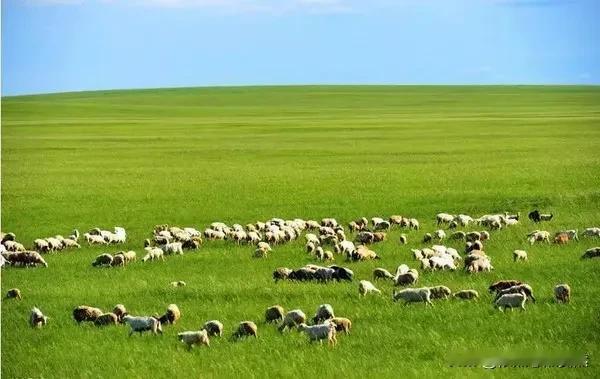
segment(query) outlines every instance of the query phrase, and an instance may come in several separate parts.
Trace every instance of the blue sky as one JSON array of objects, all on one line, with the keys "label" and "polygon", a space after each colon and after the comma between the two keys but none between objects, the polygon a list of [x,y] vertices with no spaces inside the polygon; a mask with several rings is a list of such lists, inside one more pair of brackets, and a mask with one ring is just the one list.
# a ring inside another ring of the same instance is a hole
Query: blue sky
[{"label": "blue sky", "polygon": [[600,0],[2,0],[2,95],[122,88],[268,84],[496,84],[564,84],[569,83],[600,84]]}]

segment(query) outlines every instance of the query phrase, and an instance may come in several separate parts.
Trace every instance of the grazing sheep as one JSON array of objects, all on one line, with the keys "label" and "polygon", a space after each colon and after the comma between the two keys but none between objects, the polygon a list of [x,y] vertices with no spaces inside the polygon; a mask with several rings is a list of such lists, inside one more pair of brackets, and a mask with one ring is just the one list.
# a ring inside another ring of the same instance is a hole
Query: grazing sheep
[{"label": "grazing sheep", "polygon": [[405,264],[400,264],[397,268],[395,274],[397,276],[403,274],[404,274],[410,271],[410,268]]},{"label": "grazing sheep", "polygon": [[365,280],[361,280],[359,283],[359,295],[364,296],[369,293],[374,292],[380,294],[381,294],[381,291],[374,286],[370,281]]},{"label": "grazing sheep", "polygon": [[154,334],[163,334],[161,323],[159,320],[154,317],[142,316],[133,316],[127,315],[123,317],[123,322],[129,324],[131,329],[129,333],[130,338],[135,332],[140,332],[140,336],[144,331],[150,331]]},{"label": "grazing sheep", "polygon": [[366,231],[365,231],[358,233],[355,239],[356,242],[363,244],[370,244],[374,242],[375,237],[374,233]]},{"label": "grazing sheep", "polygon": [[352,281],[354,275],[353,271],[345,267],[337,266],[333,265],[328,267],[334,270],[333,279],[339,281],[343,280],[348,281]]},{"label": "grazing sheep", "polygon": [[404,300],[406,305],[412,302],[425,302],[426,304],[433,305],[431,301],[431,293],[430,288],[424,287],[422,288],[410,288],[399,291],[394,291],[393,296],[393,301]]},{"label": "grazing sheep", "polygon": [[579,239],[578,234],[578,230],[576,229],[573,229],[569,230],[564,230],[556,233],[555,236],[562,234],[566,234],[567,235],[569,240],[574,240],[578,241]]},{"label": "grazing sheep", "polygon": [[469,242],[474,242],[478,240],[482,240],[481,232],[473,231],[468,233],[465,236],[466,241]]},{"label": "grazing sheep", "polygon": [[15,298],[18,300],[22,300],[21,291],[17,288],[11,288],[13,289],[9,289],[6,296],[7,299],[11,298]]},{"label": "grazing sheep", "polygon": [[462,231],[455,231],[457,232],[453,232],[449,237],[449,239],[454,240],[465,240],[466,236],[466,233]]},{"label": "grazing sheep", "polygon": [[173,287],[182,287],[186,286],[186,282],[182,281],[175,281],[170,283],[170,285]]},{"label": "grazing sheep", "polygon": [[172,243],[168,243],[163,246],[162,247],[163,252],[168,255],[169,254],[178,254],[182,255],[183,253],[183,246],[181,242],[170,242]]},{"label": "grazing sheep", "polygon": [[48,318],[48,317],[43,314],[39,308],[35,307],[31,309],[30,318],[30,323],[31,327],[38,328],[39,328],[47,324]]},{"label": "grazing sheep", "polygon": [[92,262],[92,266],[96,267],[101,266],[99,267],[106,266],[111,266],[113,261],[113,256],[107,253],[105,253],[96,257],[94,261]]},{"label": "grazing sheep", "polygon": [[495,299],[496,300],[502,296],[508,294],[521,293],[526,296],[527,299],[531,299],[534,303],[536,302],[535,297],[534,298],[532,287],[527,284],[520,284],[502,290],[497,292]]},{"label": "grazing sheep", "polygon": [[417,282],[419,276],[417,270],[413,269],[410,269],[409,271],[403,274],[397,275],[395,279],[395,285],[398,286],[404,286],[413,284]]},{"label": "grazing sheep", "polygon": [[471,299],[477,299],[479,296],[478,291],[470,289],[472,290],[463,290],[456,292],[453,296],[460,299],[470,300]]},{"label": "grazing sheep", "polygon": [[446,233],[441,229],[434,231],[433,237],[439,241],[441,241],[446,238]]},{"label": "grazing sheep", "polygon": [[451,296],[452,292],[451,291],[448,287],[440,285],[440,286],[429,287],[430,291],[430,299],[445,299]]},{"label": "grazing sheep", "polygon": [[418,261],[420,261],[420,266],[422,270],[431,270],[432,268],[431,263],[429,259],[430,258],[422,258]]},{"label": "grazing sheep", "polygon": [[118,320],[121,324],[123,321],[123,317],[127,315],[128,315],[128,313],[124,305],[122,304],[117,304],[113,309],[112,313],[114,313],[117,317]]},{"label": "grazing sheep", "polygon": [[281,321],[279,320],[283,321],[284,317],[284,312],[285,314],[283,307],[279,305],[275,305],[270,307],[265,311],[265,322],[267,323],[271,323]]},{"label": "grazing sheep", "polygon": [[299,309],[288,311],[284,318],[281,325],[278,328],[279,331],[282,332],[286,329],[292,329],[298,325],[306,322],[306,316],[303,311]]},{"label": "grazing sheep", "polygon": [[34,242],[34,249],[40,252],[47,252],[51,250],[47,241],[43,239],[35,239]]},{"label": "grazing sheep", "polygon": [[193,347],[193,346],[198,344],[203,345],[210,346],[209,338],[206,330],[202,330],[198,331],[186,331],[178,333],[177,336],[178,340],[186,344],[190,351]]},{"label": "grazing sheep", "polygon": [[125,267],[125,258],[123,254],[119,253],[114,256],[112,261],[111,264],[112,267],[119,266]]},{"label": "grazing sheep", "polygon": [[513,258],[514,262],[521,260],[526,261],[528,260],[528,256],[526,251],[522,250],[514,250],[513,253]]},{"label": "grazing sheep", "polygon": [[491,293],[496,292],[515,286],[522,284],[524,284],[520,281],[516,280],[502,280],[494,283],[488,287],[489,292]]},{"label": "grazing sheep", "polygon": [[93,322],[100,316],[104,313],[101,309],[84,305],[79,306],[73,310],[73,318],[78,324],[82,322],[87,321]]},{"label": "grazing sheep", "polygon": [[528,218],[532,221],[538,223],[542,221],[548,221],[552,220],[553,216],[553,214],[542,214],[537,210],[533,210],[535,211],[531,211],[528,215]]},{"label": "grazing sheep", "polygon": [[381,279],[393,279],[394,277],[390,272],[383,268],[375,268],[373,271],[373,278],[374,280]]},{"label": "grazing sheep", "polygon": [[62,244],[64,248],[79,248],[81,247],[79,243],[75,240],[70,238],[66,238],[62,240]]},{"label": "grazing sheep", "polygon": [[388,221],[382,220],[381,220],[376,224],[374,224],[373,229],[376,230],[389,230],[391,226],[391,225]]},{"label": "grazing sheep", "polygon": [[314,324],[318,324],[326,320],[328,320],[336,316],[334,314],[333,307],[329,304],[321,304],[317,309],[315,315],[312,319],[312,320]]},{"label": "grazing sheep", "polygon": [[217,336],[221,337],[223,333],[223,325],[220,321],[216,320],[210,320],[205,323],[201,329],[201,330],[205,330],[209,336],[214,337],[212,336]]},{"label": "grazing sheep", "polygon": [[20,252],[22,252],[26,250],[23,244],[20,243],[12,240],[9,240],[9,241],[2,242],[7,251]]},{"label": "grazing sheep", "polygon": [[49,267],[47,263],[39,253],[35,251],[23,251],[15,252],[10,251],[3,253],[3,257],[12,265],[22,265],[26,267],[30,266],[34,266],[41,265],[45,267]]},{"label": "grazing sheep", "polygon": [[418,219],[412,218],[408,220],[408,225],[409,229],[419,230],[420,227]]},{"label": "grazing sheep", "polygon": [[486,271],[489,272],[494,269],[489,258],[487,256],[479,257],[475,256],[476,258],[477,259],[469,260],[468,265],[465,266],[466,270],[471,273],[478,272],[482,272]]},{"label": "grazing sheep", "polygon": [[329,322],[334,325],[337,332],[342,332],[342,330],[345,334],[349,334],[352,326],[352,321],[347,318],[339,317],[335,317],[331,319],[330,318]]},{"label": "grazing sheep", "polygon": [[164,261],[164,253],[162,249],[155,247],[148,247],[144,248],[147,253],[146,254],[142,259],[142,262],[145,262],[149,260],[154,261],[155,259],[157,260],[159,259]]},{"label": "grazing sheep", "polygon": [[433,237],[431,233],[426,233],[423,238],[422,241],[423,243],[427,243],[433,240]]},{"label": "grazing sheep", "polygon": [[161,324],[175,324],[177,320],[179,320],[181,316],[181,312],[176,304],[170,304],[167,308],[166,313],[157,320],[159,320]]},{"label": "grazing sheep", "polygon": [[119,321],[117,315],[113,313],[104,313],[97,317],[94,321],[94,325],[99,326],[116,325]]},{"label": "grazing sheep", "polygon": [[98,244],[105,245],[109,243],[102,237],[103,236],[88,233],[84,233],[84,237],[86,241],[87,241],[89,245]]},{"label": "grazing sheep", "polygon": [[555,298],[557,302],[568,303],[569,303],[571,294],[571,289],[569,285],[567,284],[559,284],[554,287],[554,292]]},{"label": "grazing sheep", "polygon": [[454,216],[446,213],[440,213],[436,215],[437,225],[444,224],[448,224],[454,220]]},{"label": "grazing sheep", "polygon": [[433,256],[429,258],[430,265],[432,270],[436,270],[439,269],[443,270],[448,269],[453,271],[456,270],[456,266],[452,257],[448,255],[445,255],[441,256]]},{"label": "grazing sheep", "polygon": [[253,257],[256,258],[267,258],[268,256],[268,252],[269,251],[258,248],[254,250]]},{"label": "grazing sheep", "polygon": [[594,247],[587,250],[586,251],[582,256],[581,258],[584,259],[589,259],[593,258],[600,257],[600,247]]},{"label": "grazing sheep", "polygon": [[526,300],[526,296],[522,293],[512,293],[503,295],[497,299],[494,303],[497,308],[501,310],[507,308],[511,308],[511,310],[514,308],[520,308],[525,311],[525,307],[524,305]]},{"label": "grazing sheep", "polygon": [[600,228],[598,227],[591,227],[585,229],[582,234],[585,236],[594,237],[600,237]]},{"label": "grazing sheep", "polygon": [[129,263],[135,261],[136,261],[137,256],[135,251],[127,251],[121,253],[123,256],[125,260],[125,263]]},{"label": "grazing sheep", "polygon": [[236,331],[233,335],[234,338],[237,339],[248,336],[253,336],[257,339],[257,327],[255,323],[251,321],[241,321]]},{"label": "grazing sheep", "polygon": [[309,326],[304,323],[300,324],[298,327],[299,330],[307,334],[311,342],[315,341],[319,341],[322,343],[323,340],[327,339],[328,343],[334,346],[337,344],[336,333],[336,327],[333,323],[327,322],[327,323]]},{"label": "grazing sheep", "polygon": [[554,238],[554,243],[559,244],[565,244],[569,242],[569,235],[565,233],[558,233]]},{"label": "grazing sheep", "polygon": [[318,267],[314,272],[313,278],[317,280],[322,282],[326,282],[334,279],[335,270],[331,268],[322,267]]},{"label": "grazing sheep", "polygon": [[288,279],[293,270],[283,267],[279,267],[274,271],[272,276],[274,280],[276,283],[279,279],[280,280]]},{"label": "grazing sheep", "polygon": [[528,235],[528,240],[532,246],[535,242],[545,242],[550,243],[550,233],[546,231],[541,231],[537,230],[530,233]]}]

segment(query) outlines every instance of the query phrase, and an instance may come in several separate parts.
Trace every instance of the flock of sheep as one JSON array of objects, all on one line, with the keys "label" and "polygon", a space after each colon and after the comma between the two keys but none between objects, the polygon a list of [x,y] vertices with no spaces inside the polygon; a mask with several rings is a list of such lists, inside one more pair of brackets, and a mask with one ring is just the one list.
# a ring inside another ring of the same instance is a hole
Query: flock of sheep
[{"label": "flock of sheep", "polygon": [[[350,262],[381,259],[372,247],[387,239],[387,232],[394,227],[419,230],[421,225],[417,219],[395,215],[388,218],[375,217],[369,222],[364,216],[348,223],[348,231],[355,234],[353,239],[347,239],[346,229],[333,218],[325,218],[320,221],[296,219],[288,220],[277,218],[245,225],[215,222],[202,232],[194,228],[157,225],[152,232],[151,238],[145,239],[143,262],[165,259],[165,255],[178,254],[197,249],[207,240],[228,240],[238,245],[245,244],[254,246],[253,257],[266,259],[274,246],[296,240],[304,233],[306,253],[318,261],[334,261],[338,255]],[[431,245],[418,249],[412,249],[412,254],[422,271],[457,270],[461,263],[467,273],[489,272],[493,269],[490,257],[485,253],[484,244],[491,236],[490,231],[496,231],[520,223],[520,214],[493,214],[474,218],[464,214],[456,215],[441,213],[436,216],[438,230],[423,235],[422,243]],[[278,322],[280,332],[294,328],[306,333],[311,341],[326,341],[334,346],[337,342],[336,332],[350,333],[352,323],[348,318],[335,317],[332,306],[325,303],[318,308],[311,325],[307,324],[306,316],[302,310],[295,309],[286,313],[281,306],[275,305],[265,310],[266,323]],[[17,241],[14,233],[1,234],[1,266],[48,266],[42,255],[80,246],[78,229],[66,238],[59,235],[35,239],[30,251]],[[130,325],[130,333],[149,331],[155,334],[162,333],[162,325],[173,324],[182,316],[178,306],[171,303],[163,316],[131,316],[120,303],[110,313],[86,305],[75,308],[72,315],[78,323],[89,321],[99,326],[124,323]],[[354,281],[354,273],[351,269],[337,264],[326,266],[308,264],[296,269],[280,267],[273,271],[272,276],[275,282],[281,280],[326,282],[331,281]],[[453,294],[449,287],[441,285],[430,287],[413,287],[393,291],[392,299],[406,304],[420,302],[432,306],[432,300],[452,297],[465,300],[478,299],[479,293],[473,289],[462,289]],[[489,286],[488,291],[494,294],[494,306],[501,309],[516,308],[524,309],[527,301],[535,302],[533,290],[529,284],[514,280],[500,280]],[[177,334],[178,339],[190,347],[198,344],[209,346],[209,338],[223,335],[223,324],[217,320],[209,320],[197,331],[184,331]],[[373,269],[373,280],[391,280],[396,287],[414,286],[419,280],[419,271],[402,264],[392,273],[381,267]],[[95,228],[82,235],[89,245],[124,244],[128,238],[124,228],[116,227],[111,231]],[[137,260],[136,251],[121,251],[114,254],[102,253],[91,262],[93,267],[108,267],[123,266]],[[241,321],[231,337],[257,336],[257,325],[251,321]],[[552,241],[560,245],[579,238],[577,229],[557,231]],[[569,303],[572,288],[561,282],[554,287],[554,295],[557,302]],[[550,233],[543,230],[535,230],[525,236],[529,243],[551,242]],[[359,296],[382,293],[371,281],[362,279],[358,284]],[[35,306],[30,315],[31,327],[42,327],[49,319]],[[536,210],[529,213],[528,218],[535,223],[552,220],[553,214],[543,214]],[[441,244],[445,239],[465,242],[464,253]],[[585,251],[582,258],[600,258],[600,246]],[[582,235],[589,237],[600,237],[600,227],[591,227],[584,230]],[[467,227],[471,225],[486,227],[483,231],[453,231],[460,226]],[[516,261],[528,259],[526,250],[515,250],[512,257]],[[21,290],[14,288],[7,292],[7,298],[22,299]],[[406,245],[408,236],[402,233],[397,243]],[[186,286],[183,281],[171,282],[174,287]]]}]

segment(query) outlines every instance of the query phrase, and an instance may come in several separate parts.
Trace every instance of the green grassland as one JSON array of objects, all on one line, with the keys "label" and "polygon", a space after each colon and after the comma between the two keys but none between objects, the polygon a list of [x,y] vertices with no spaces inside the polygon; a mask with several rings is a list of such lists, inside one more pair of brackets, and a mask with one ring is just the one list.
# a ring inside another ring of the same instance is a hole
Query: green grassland
[{"label": "green grassland", "polygon": [[[203,228],[213,221],[244,224],[274,217],[316,219],[333,216],[345,224],[356,217],[398,214],[419,218],[422,230],[408,233],[409,245],[398,245],[399,229],[392,230],[387,241],[372,247],[383,258],[376,262],[347,263],[359,279],[369,279],[373,268],[380,266],[393,270],[402,262],[417,267],[408,249],[421,246],[422,234],[435,230],[434,215],[438,212],[480,214],[509,211],[525,213],[537,207],[556,216],[543,230],[600,226],[600,87],[579,86],[416,87],[396,86],[306,86],[172,89],[92,92],[2,98],[2,231],[13,231],[27,247],[35,238],[68,233],[74,228],[125,226],[129,235],[125,247],[84,247],[47,256],[48,269],[2,269],[2,291],[19,286],[25,299],[2,302],[2,377],[258,377],[484,377],[598,377],[600,373],[600,260],[579,260],[581,253],[600,242],[587,237],[566,246],[545,245],[527,246],[524,235],[537,227],[526,219],[510,229],[494,232],[485,248],[496,270],[471,276],[461,271],[422,273],[419,285],[445,284],[453,290],[472,288],[483,294],[479,302],[439,301],[432,307],[391,303],[392,283],[377,283],[384,295],[358,299],[357,283],[273,283],[270,272],[278,266],[298,267],[311,262],[300,240],[276,247],[267,260],[252,259],[250,246],[238,247],[229,242],[206,242],[198,251],[152,263],[134,263],[124,268],[96,269],[89,264],[98,253],[134,248],[140,256],[143,241],[157,223]],[[264,310],[274,303],[312,315],[320,303],[332,303],[337,314],[353,320],[352,334],[339,336],[336,348],[309,344],[304,336],[294,331],[283,335],[262,322]],[[133,315],[162,312],[170,302],[180,305],[183,317],[175,326],[166,326],[164,336],[127,336],[127,327],[97,328],[92,325],[77,326],[70,315],[73,308],[84,303],[109,310],[123,302]],[[589,368],[487,369],[449,367],[451,353],[476,354],[490,349],[498,353],[571,350],[590,353]],[[539,300],[524,312],[494,311],[486,287],[497,279],[518,279],[531,283]],[[209,318],[223,321],[227,338],[211,340],[211,347],[187,351],[176,339],[176,332],[197,329]],[[237,322],[248,319],[258,322],[259,338],[232,343],[228,338]],[[558,305],[552,300],[552,286],[565,281],[574,289],[571,305]],[[47,327],[33,331],[27,323],[30,308],[36,304],[51,318]],[[525,247],[530,254],[528,263],[512,263],[512,250]],[[167,285],[174,280],[186,280],[187,287],[175,289]]]}]

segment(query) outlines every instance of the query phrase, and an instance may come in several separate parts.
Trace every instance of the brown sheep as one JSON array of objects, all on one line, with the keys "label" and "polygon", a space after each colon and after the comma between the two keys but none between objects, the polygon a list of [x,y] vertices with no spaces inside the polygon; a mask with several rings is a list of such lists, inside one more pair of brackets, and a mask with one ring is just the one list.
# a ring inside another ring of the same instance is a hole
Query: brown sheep
[{"label": "brown sheep", "polygon": [[515,286],[522,284],[522,282],[517,280],[501,280],[503,281],[498,281],[489,286],[488,289],[490,293],[497,292]]},{"label": "brown sheep", "polygon": [[112,313],[104,313],[96,318],[93,323],[97,326],[116,325],[118,325],[117,324],[119,320],[116,314]]},{"label": "brown sheep", "polygon": [[554,239],[554,243],[559,244],[565,244],[569,242],[569,235],[565,233],[560,233],[556,235]]},{"label": "brown sheep", "polygon": [[257,327],[255,323],[251,321],[241,321],[236,331],[233,335],[233,337],[237,339],[248,336],[253,336],[257,339]]},{"label": "brown sheep", "polygon": [[118,320],[121,324],[123,321],[123,317],[127,315],[128,313],[124,305],[120,304],[117,304],[113,309],[112,313],[114,313],[117,317]]},{"label": "brown sheep", "polygon": [[331,323],[335,325],[336,331],[341,332],[342,330],[345,334],[349,334],[352,326],[351,320],[347,318],[339,317],[335,317],[329,320]]},{"label": "brown sheep", "polygon": [[95,321],[98,317],[104,313],[101,309],[84,305],[79,306],[73,310],[73,317],[78,324],[85,321],[91,321],[91,322]]},{"label": "brown sheep", "polygon": [[265,322],[267,323],[271,323],[281,321],[283,321],[285,312],[284,313],[284,308],[279,305],[275,305],[270,307],[265,311]]},{"label": "brown sheep", "polygon": [[381,242],[386,240],[387,238],[387,233],[383,232],[375,232],[377,233],[373,233],[373,242]]}]

